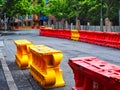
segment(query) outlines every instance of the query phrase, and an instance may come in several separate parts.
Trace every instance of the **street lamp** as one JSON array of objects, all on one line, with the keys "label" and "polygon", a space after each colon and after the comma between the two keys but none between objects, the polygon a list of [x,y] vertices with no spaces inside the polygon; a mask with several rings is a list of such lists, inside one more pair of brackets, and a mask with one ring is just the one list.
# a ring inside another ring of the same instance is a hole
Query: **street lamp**
[{"label": "street lamp", "polygon": [[102,5],[102,0],[101,0],[101,4],[100,13],[100,30],[103,31],[103,13],[102,9],[103,3]]}]

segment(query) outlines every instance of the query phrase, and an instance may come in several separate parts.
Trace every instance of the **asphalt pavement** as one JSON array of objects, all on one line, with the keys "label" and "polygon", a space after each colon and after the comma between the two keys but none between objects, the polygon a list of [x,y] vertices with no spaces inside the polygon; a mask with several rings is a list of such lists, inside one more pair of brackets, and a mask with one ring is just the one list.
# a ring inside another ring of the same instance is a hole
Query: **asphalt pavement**
[{"label": "asphalt pavement", "polygon": [[0,90],[43,90],[41,86],[37,83],[29,73],[30,70],[29,69],[21,70],[19,68],[15,62],[15,59],[16,47],[14,43],[14,40],[22,39],[26,39],[33,42],[35,45],[39,45],[43,44],[55,49],[61,50],[64,56],[60,64],[60,68],[62,69],[63,73],[63,77],[66,84],[64,87],[55,88],[49,89],[47,90],[71,90],[75,83],[74,80],[74,75],[72,70],[68,64],[69,58],[82,57],[87,57],[92,56],[108,62],[115,64],[120,66],[120,50],[115,48],[107,47],[96,45],[91,44],[83,42],[70,40],[66,39],[57,38],[51,37],[39,36],[39,30],[28,30],[24,31],[4,31],[0,32],[2,36],[0,36],[0,77]]}]

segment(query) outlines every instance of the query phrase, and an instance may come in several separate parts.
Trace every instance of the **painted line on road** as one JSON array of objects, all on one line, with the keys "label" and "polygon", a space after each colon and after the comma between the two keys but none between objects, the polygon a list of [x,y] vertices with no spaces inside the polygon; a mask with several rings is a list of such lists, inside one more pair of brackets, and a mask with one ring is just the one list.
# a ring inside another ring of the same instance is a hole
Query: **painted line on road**
[{"label": "painted line on road", "polygon": [[7,64],[6,63],[5,59],[0,49],[0,55],[1,59],[0,59],[4,73],[6,79],[9,89],[10,90],[18,90],[18,89],[15,83],[11,73],[9,69]]}]

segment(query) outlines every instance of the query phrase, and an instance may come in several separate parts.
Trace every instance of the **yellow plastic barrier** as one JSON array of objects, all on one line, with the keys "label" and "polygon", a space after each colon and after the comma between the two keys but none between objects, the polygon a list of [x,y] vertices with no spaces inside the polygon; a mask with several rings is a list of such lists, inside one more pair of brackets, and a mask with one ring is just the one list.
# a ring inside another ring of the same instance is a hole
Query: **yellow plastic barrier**
[{"label": "yellow plastic barrier", "polygon": [[32,63],[30,69],[30,74],[34,77],[32,78],[36,79],[43,88],[51,88],[65,86],[65,83],[62,76],[62,70],[60,68],[60,64],[59,66],[61,59],[62,61],[63,56],[62,52],[60,50],[56,50],[48,47],[44,45],[36,45],[34,46],[30,46],[30,51],[32,55]]},{"label": "yellow plastic barrier", "polygon": [[27,40],[23,39],[24,40],[14,40],[14,42],[17,48],[17,50],[15,55],[16,59],[16,63],[17,63],[20,69],[22,69],[29,68],[32,61],[31,58],[31,54],[29,50],[29,48],[32,44],[33,46],[33,43]]},{"label": "yellow plastic barrier", "polygon": [[79,31],[77,30],[71,30],[71,36],[72,34],[71,39],[73,40],[77,40],[75,41],[79,40],[80,34],[79,36]]}]

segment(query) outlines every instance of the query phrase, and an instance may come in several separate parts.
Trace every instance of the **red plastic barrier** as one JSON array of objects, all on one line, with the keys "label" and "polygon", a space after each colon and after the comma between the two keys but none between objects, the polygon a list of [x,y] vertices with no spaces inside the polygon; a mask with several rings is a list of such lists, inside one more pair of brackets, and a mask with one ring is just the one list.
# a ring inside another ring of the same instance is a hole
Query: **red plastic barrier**
[{"label": "red plastic barrier", "polygon": [[53,34],[54,33],[53,37],[62,38],[63,38],[64,34],[63,36],[63,29],[54,29],[54,30]]},{"label": "red plastic barrier", "polygon": [[41,27],[40,26],[36,26],[36,29],[40,29]]},{"label": "red plastic barrier", "polygon": [[71,31],[69,30],[58,29],[54,29],[56,33],[55,32],[54,36],[60,38],[70,39],[71,37]]},{"label": "red plastic barrier", "polygon": [[116,32],[106,32],[105,35],[106,33],[105,42],[105,46],[116,47],[117,49],[117,45],[119,38],[119,34]]},{"label": "red plastic barrier", "polygon": [[55,32],[54,33],[55,30],[45,28],[41,28],[40,31],[40,35],[44,36],[48,36],[53,37]]},{"label": "red plastic barrier", "polygon": [[73,58],[69,59],[69,62],[68,63],[72,69],[74,73],[75,85],[76,86],[71,89],[76,90],[120,90],[120,67],[98,59],[94,57],[83,57],[81,58]]},{"label": "red plastic barrier", "polygon": [[66,29],[64,31],[63,29],[63,34],[65,39],[71,39],[71,30],[67,29]]},{"label": "red plastic barrier", "polygon": [[40,28],[39,33],[39,35],[46,36],[46,29],[44,28]]},{"label": "red plastic barrier", "polygon": [[[120,33],[114,32],[104,32],[96,31],[98,32],[87,30],[79,30],[79,41],[87,42],[89,43],[101,45],[106,46],[117,48],[120,48]],[[43,27],[45,28],[40,28],[40,35],[54,37],[60,38],[71,39],[72,35],[72,34],[71,30],[56,29],[51,29],[47,28]]]},{"label": "red plastic barrier", "polygon": [[88,37],[87,38],[87,42],[94,44],[95,44],[96,34],[94,31],[87,31]]},{"label": "red plastic barrier", "polygon": [[100,31],[95,32],[96,35],[95,44],[101,45],[105,45],[105,40],[104,42],[105,38],[105,33]]},{"label": "red plastic barrier", "polygon": [[60,38],[71,39],[71,31],[69,30],[57,29],[53,29],[41,28],[40,31],[40,35],[47,36],[55,37]]},{"label": "red plastic barrier", "polygon": [[79,31],[80,35],[79,41],[87,42],[88,35],[86,30],[81,30]]},{"label": "red plastic barrier", "polygon": [[96,36],[96,32],[92,31],[88,30],[90,31],[86,30],[88,31],[84,30],[80,30],[79,33],[80,33],[80,37],[79,40],[81,41],[90,43],[95,44]]},{"label": "red plastic barrier", "polygon": [[15,26],[15,29],[18,30],[19,28],[19,26]]},{"label": "red plastic barrier", "polygon": [[116,48],[119,48],[120,50],[120,33],[118,33],[118,42]]},{"label": "red plastic barrier", "polygon": [[35,26],[32,26],[32,28],[33,30]]},{"label": "red plastic barrier", "polygon": [[58,35],[58,31],[55,29],[51,29],[53,30],[48,30],[49,34],[49,36],[53,37],[57,37]]}]

